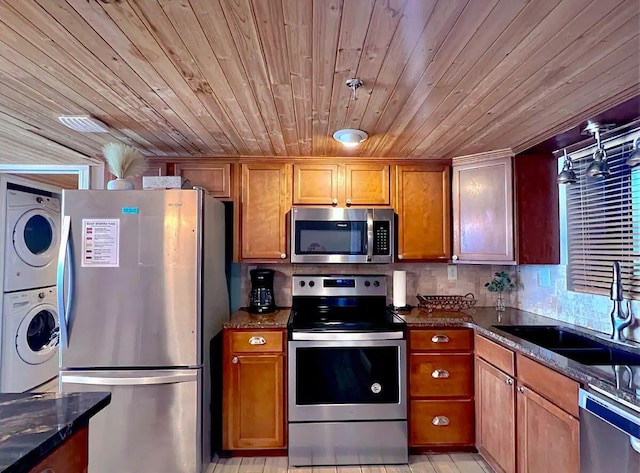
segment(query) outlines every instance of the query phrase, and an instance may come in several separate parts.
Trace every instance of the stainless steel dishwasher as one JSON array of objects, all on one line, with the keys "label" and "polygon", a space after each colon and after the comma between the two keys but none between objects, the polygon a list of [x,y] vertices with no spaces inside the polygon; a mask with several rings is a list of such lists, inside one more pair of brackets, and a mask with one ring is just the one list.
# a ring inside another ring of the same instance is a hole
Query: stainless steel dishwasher
[{"label": "stainless steel dishwasher", "polygon": [[587,391],[581,389],[579,395],[580,417],[580,473],[609,473],[613,472],[628,473],[640,473],[640,410],[624,405],[610,397],[592,390]]}]

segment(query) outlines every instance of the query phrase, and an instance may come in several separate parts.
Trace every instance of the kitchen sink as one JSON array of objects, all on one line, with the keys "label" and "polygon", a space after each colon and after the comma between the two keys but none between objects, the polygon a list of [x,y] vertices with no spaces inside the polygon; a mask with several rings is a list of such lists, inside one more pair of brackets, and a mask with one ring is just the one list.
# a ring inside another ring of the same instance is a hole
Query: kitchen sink
[{"label": "kitchen sink", "polygon": [[557,326],[520,326],[494,325],[493,327],[508,333],[570,359],[586,365],[640,365],[640,354],[635,353],[616,348],[590,338],[562,328]]}]

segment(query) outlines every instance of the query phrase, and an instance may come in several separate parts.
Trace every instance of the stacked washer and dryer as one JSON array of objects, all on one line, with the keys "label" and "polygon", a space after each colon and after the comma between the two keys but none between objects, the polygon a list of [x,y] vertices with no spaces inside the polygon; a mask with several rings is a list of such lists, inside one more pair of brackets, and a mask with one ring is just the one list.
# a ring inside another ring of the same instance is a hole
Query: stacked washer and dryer
[{"label": "stacked washer and dryer", "polygon": [[4,212],[0,212],[4,219],[2,228],[4,244],[2,284],[2,306],[0,350],[0,392],[50,391],[56,390],[58,369],[59,320],[56,305],[56,274],[57,258],[60,235],[60,201],[56,194],[47,191],[14,184],[3,179],[0,190],[4,193]]}]

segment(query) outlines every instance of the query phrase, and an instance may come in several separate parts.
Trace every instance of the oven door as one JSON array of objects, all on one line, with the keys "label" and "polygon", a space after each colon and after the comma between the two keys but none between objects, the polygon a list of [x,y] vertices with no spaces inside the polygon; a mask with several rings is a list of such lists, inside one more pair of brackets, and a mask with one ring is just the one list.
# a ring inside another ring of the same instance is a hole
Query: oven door
[{"label": "oven door", "polygon": [[349,334],[351,340],[318,340],[290,341],[288,347],[288,382],[289,422],[308,421],[394,420],[406,419],[406,340],[357,340],[358,335],[363,335],[366,339],[369,334]]}]

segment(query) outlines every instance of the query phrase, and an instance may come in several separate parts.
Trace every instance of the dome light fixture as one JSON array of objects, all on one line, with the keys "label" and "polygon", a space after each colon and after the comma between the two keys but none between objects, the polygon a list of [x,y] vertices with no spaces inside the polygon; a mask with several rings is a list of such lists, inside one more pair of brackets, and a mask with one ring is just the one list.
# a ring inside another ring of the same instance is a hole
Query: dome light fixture
[{"label": "dome light fixture", "polygon": [[361,130],[357,129],[344,129],[336,131],[333,135],[333,138],[344,146],[350,148],[358,146],[361,142],[365,141],[368,137],[367,133]]},{"label": "dome light fixture", "polygon": [[578,180],[575,172],[573,169],[573,163],[570,156],[567,153],[565,148],[564,150],[564,161],[562,170],[557,177],[557,182],[560,184],[575,184]]}]

